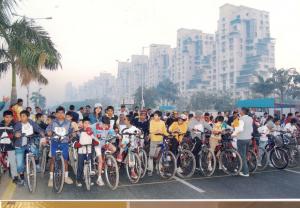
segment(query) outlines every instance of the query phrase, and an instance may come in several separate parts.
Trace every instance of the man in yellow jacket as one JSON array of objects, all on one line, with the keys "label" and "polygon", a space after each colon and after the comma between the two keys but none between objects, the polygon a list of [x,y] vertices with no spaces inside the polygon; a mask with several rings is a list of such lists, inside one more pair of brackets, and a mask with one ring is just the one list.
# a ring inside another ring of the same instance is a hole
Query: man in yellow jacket
[{"label": "man in yellow jacket", "polygon": [[[156,111],[155,113],[154,111],[154,116],[152,120],[150,122],[149,134],[151,142],[150,143],[150,147],[148,163],[148,176],[152,176],[153,168],[153,158],[157,156],[159,151],[159,150],[157,147],[157,145],[163,141],[163,137],[162,135],[168,135],[168,134],[165,123],[161,119],[162,114],[160,111]],[[161,135],[157,135],[157,134],[161,134]]]},{"label": "man in yellow jacket", "polygon": [[20,113],[23,109],[23,100],[19,98],[20,99],[18,99],[16,104],[12,106],[11,110],[13,111],[14,119],[15,122],[20,121]]}]

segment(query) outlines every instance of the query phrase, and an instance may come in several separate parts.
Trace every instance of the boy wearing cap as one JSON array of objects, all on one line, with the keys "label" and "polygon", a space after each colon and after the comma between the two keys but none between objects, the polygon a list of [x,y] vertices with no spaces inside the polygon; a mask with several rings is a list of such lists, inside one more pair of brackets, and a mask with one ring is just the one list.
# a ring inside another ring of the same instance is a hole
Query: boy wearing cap
[{"label": "boy wearing cap", "polygon": [[182,141],[182,140],[186,133],[188,128],[187,121],[187,117],[185,114],[181,114],[177,121],[173,122],[171,126],[169,128],[169,132],[173,133],[175,136],[175,138],[171,140],[172,144],[172,151],[176,156],[178,151],[178,146]]}]

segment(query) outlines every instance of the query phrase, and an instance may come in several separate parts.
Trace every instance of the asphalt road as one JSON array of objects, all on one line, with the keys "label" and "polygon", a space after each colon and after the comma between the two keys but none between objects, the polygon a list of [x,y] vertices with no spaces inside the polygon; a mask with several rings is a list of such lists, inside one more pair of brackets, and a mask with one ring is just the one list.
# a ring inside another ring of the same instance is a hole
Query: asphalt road
[{"label": "asphalt road", "polygon": [[130,184],[124,173],[121,173],[120,182],[118,189],[114,191],[110,190],[107,186],[99,187],[96,185],[92,187],[91,191],[86,191],[85,187],[78,188],[74,185],[65,185],[62,194],[57,194],[53,193],[51,188],[47,188],[47,175],[43,178],[38,174],[37,189],[36,193],[29,193],[26,186],[21,187],[13,184],[9,179],[7,175],[3,177],[0,186],[0,199],[5,200],[111,200],[124,200],[129,199],[133,200],[178,199],[265,199],[300,199],[300,166],[292,169],[280,170],[269,168],[261,172],[257,172],[246,178],[238,176],[228,176],[218,171],[211,177],[202,177],[198,171],[192,178],[185,180],[178,178],[166,181],[161,179],[156,174],[152,177],[145,176],[138,184]]}]

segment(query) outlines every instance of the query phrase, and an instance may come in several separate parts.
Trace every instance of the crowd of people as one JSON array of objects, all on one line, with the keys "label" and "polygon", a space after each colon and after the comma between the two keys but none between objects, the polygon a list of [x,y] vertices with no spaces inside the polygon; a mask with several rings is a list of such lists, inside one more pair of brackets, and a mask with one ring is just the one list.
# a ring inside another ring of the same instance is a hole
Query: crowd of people
[{"label": "crowd of people", "polygon": [[[274,117],[265,112],[262,117],[258,117],[255,113],[246,108],[244,108],[230,112],[219,112],[215,115],[207,112],[161,112],[157,110],[147,109],[140,109],[137,107],[130,111],[123,104],[117,112],[112,105],[105,108],[98,102],[92,107],[89,105],[79,107],[77,112],[74,105],[70,105],[68,110],[60,106],[53,112],[46,112],[38,106],[34,107],[34,112],[31,107],[23,108],[23,99],[18,99],[17,103],[13,105],[4,107],[8,100],[6,97],[3,103],[0,103],[0,111],[2,110],[3,119],[0,124],[0,138],[8,138],[12,141],[4,144],[0,143],[1,151],[8,152],[8,160],[10,164],[10,171],[13,182],[23,186],[24,182],[24,155],[26,151],[27,139],[31,134],[39,135],[39,140],[36,144],[36,154],[39,155],[39,146],[50,144],[51,155],[50,166],[50,175],[48,185],[50,188],[53,184],[53,163],[58,144],[55,134],[64,132],[65,137],[60,145],[65,163],[65,183],[70,185],[74,183],[68,172],[69,148],[70,137],[77,137],[74,147],[78,150],[78,169],[76,175],[76,186],[82,186],[83,168],[83,163],[87,156],[92,157],[92,152],[91,148],[82,148],[87,144],[93,144],[99,163],[98,177],[96,183],[100,186],[104,185],[101,174],[103,161],[101,156],[106,136],[113,135],[118,137],[118,143],[109,145],[108,149],[113,153],[118,152],[116,158],[119,163],[123,160],[123,152],[126,145],[126,141],[122,141],[120,134],[124,129],[129,132],[138,132],[145,135],[145,145],[149,146],[148,155],[148,176],[152,176],[153,172],[153,159],[158,149],[158,144],[162,142],[163,135],[174,134],[174,138],[171,139],[171,151],[176,155],[179,145],[187,135],[194,140],[196,136],[195,131],[199,126],[211,132],[209,144],[210,148],[214,151],[221,139],[221,131],[229,128],[233,131],[232,135],[235,139],[236,143],[236,147],[242,158],[242,170],[240,176],[248,177],[249,173],[246,156],[247,149],[253,136],[257,135],[259,138],[259,145],[264,148],[267,141],[267,135],[275,131],[284,130],[293,133],[298,132],[299,126],[300,113],[296,112]],[[197,143],[192,153],[196,155],[201,147],[201,144]],[[132,168],[131,173],[132,178],[138,177]],[[36,159],[37,169],[39,169],[39,161]]]}]

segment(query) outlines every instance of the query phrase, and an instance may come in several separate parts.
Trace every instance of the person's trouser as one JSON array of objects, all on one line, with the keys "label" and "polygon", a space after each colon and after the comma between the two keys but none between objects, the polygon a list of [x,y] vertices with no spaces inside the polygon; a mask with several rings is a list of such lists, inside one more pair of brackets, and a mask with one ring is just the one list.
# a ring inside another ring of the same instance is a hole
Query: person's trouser
[{"label": "person's trouser", "polygon": [[90,160],[92,158],[92,154],[90,154],[92,153],[88,154],[88,159],[86,155],[87,154],[78,154],[78,164],[77,175],[76,177],[77,181],[81,181],[83,179],[83,175],[84,161],[86,160]]},{"label": "person's trouser", "polygon": [[172,138],[171,141],[171,149],[172,153],[176,156],[178,153],[178,149],[179,143],[176,138]]},{"label": "person's trouser", "polygon": [[247,153],[249,148],[250,140],[237,140],[237,143],[238,151],[242,159],[242,173],[246,175],[250,173],[249,172],[247,161]]},{"label": "person's trouser", "polygon": [[24,165],[25,162],[24,159],[26,147],[24,146],[22,147],[17,147],[15,150],[16,161],[17,169],[17,173],[24,173],[25,168]]},{"label": "person's trouser", "polygon": [[154,141],[151,141],[150,144],[149,158],[148,161],[148,170],[151,172],[153,172],[153,158],[157,156],[158,150],[159,152],[158,144],[160,144],[160,142],[156,141],[158,142]]},{"label": "person's trouser", "polygon": [[[27,147],[25,146],[21,146],[23,147],[16,147],[15,152],[16,159],[17,169],[18,174],[23,173],[24,173],[25,169],[25,154]],[[36,145],[32,145],[31,148],[32,153],[36,156],[37,154],[38,156],[38,149],[34,146]]]},{"label": "person's trouser", "polygon": [[16,159],[16,155],[15,150],[10,150],[12,151],[7,151],[9,164],[11,175],[12,178],[14,178],[18,176],[17,167]]}]

